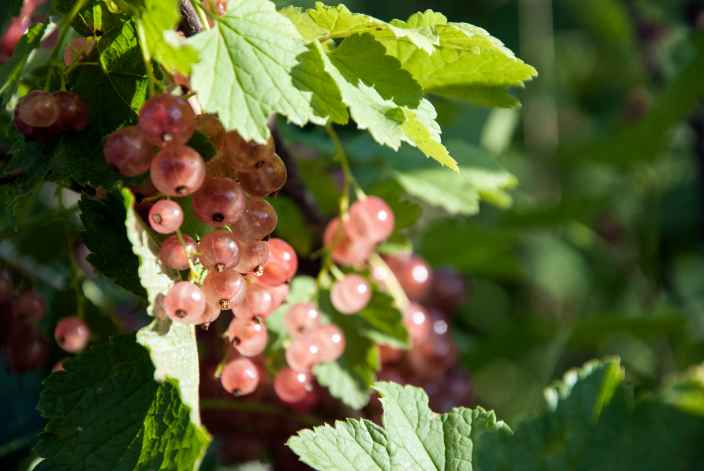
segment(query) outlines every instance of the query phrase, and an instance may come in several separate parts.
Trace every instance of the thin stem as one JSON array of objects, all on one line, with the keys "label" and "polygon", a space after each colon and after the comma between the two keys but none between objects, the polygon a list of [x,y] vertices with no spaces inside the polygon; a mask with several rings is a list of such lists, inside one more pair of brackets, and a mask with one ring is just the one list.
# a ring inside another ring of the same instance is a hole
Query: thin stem
[{"label": "thin stem", "polygon": [[147,46],[146,35],[143,25],[140,21],[136,21],[136,28],[143,60],[146,72],[149,79],[149,85],[150,95],[155,95],[155,89],[156,79],[154,73],[150,54]]},{"label": "thin stem", "polygon": [[183,249],[186,254],[190,272],[189,275],[189,280],[193,277],[198,275],[194,265],[191,259],[192,254],[191,254],[186,245],[181,230],[177,228],[176,235]]},{"label": "thin stem", "polygon": [[369,263],[372,269],[378,268],[384,271],[384,282],[389,293],[396,303],[400,310],[404,311],[410,305],[410,301],[400,283],[388,265],[378,253],[374,253],[370,256]]},{"label": "thin stem", "polygon": [[[68,223],[64,225],[67,249],[67,253],[70,264],[70,283],[75,295],[76,307],[77,311],[76,314],[80,319],[84,319],[85,311],[85,298],[82,287],[82,283],[81,269],[78,267],[75,256],[75,239],[70,232]],[[62,211],[66,211],[63,195],[63,189],[58,186],[56,191],[60,208]]]},{"label": "thin stem", "polygon": [[277,415],[289,418],[293,418],[301,423],[309,426],[322,424],[321,418],[306,414],[293,414],[288,410],[278,407],[274,405],[250,401],[221,399],[201,399],[200,404],[202,410],[224,410],[257,413],[271,415]]},{"label": "thin stem", "polygon": [[330,273],[334,276],[336,280],[341,280],[345,275],[335,264],[331,264],[329,268]]},{"label": "thin stem", "polygon": [[202,28],[207,30],[210,29],[210,25],[207,14],[203,7],[199,1],[193,1],[189,3],[191,3],[196,11],[198,15]]},{"label": "thin stem", "polygon": [[350,188],[354,187],[357,196],[362,198],[366,196],[354,177],[351,171],[348,158],[341,141],[333,126],[329,123],[325,128],[326,132],[333,143],[335,147],[335,154],[334,158],[340,163],[344,179],[342,193],[339,204],[341,216],[344,216],[349,208],[349,196]]}]

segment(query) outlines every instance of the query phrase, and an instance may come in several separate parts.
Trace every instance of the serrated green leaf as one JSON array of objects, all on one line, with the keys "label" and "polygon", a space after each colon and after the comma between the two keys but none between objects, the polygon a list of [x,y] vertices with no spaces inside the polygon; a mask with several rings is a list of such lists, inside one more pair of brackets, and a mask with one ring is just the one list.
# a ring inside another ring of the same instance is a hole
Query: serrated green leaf
[{"label": "serrated green leaf", "polygon": [[311,105],[312,93],[295,87],[291,73],[298,62],[298,56],[307,52],[304,41],[289,19],[279,14],[269,0],[228,1],[228,11],[222,16],[217,17],[213,28],[198,34],[189,39],[189,43],[200,52],[200,61],[192,67],[191,85],[205,111],[217,113],[227,129],[236,129],[244,139],[265,142],[271,134],[266,123],[272,113],[280,113],[297,125],[303,125],[309,122],[324,124],[327,119],[317,115]]},{"label": "serrated green leaf", "polygon": [[569,371],[559,383],[546,390],[547,412],[541,416],[523,423],[513,436],[483,436],[475,443],[477,464],[481,469],[531,471],[614,469],[629,471],[652,471],[664,469],[691,469],[692,463],[698,463],[704,456],[700,444],[704,436],[704,416],[691,415],[655,396],[633,399],[630,390],[623,385],[624,373],[617,358],[604,361],[590,362],[581,369]]},{"label": "serrated green leaf", "polygon": [[37,23],[29,28],[27,32],[20,40],[9,60],[0,66],[0,98],[2,106],[5,106],[16,91],[22,75],[25,66],[31,54],[39,45],[47,25],[42,23]]},{"label": "serrated green leaf", "polygon": [[81,218],[84,228],[81,238],[91,252],[88,260],[97,270],[123,287],[139,296],[146,296],[138,275],[139,262],[133,253],[131,244],[125,233],[124,225],[127,215],[121,196],[111,193],[101,201],[84,196],[79,203]]},{"label": "serrated green leaf", "polygon": [[[353,35],[343,41],[339,47],[329,52],[318,42],[311,43],[318,53],[316,60],[322,61],[324,71],[337,86],[343,101],[350,109],[350,113],[360,130],[368,130],[374,139],[381,144],[397,150],[403,142],[419,147],[424,153],[452,169],[456,169],[456,164],[440,141],[440,129],[435,121],[436,113],[431,103],[427,100],[420,100],[417,107],[412,108],[401,105],[394,100],[400,100],[407,103],[420,96],[407,75],[397,60],[385,54],[384,49],[369,35]],[[395,76],[400,83],[406,83],[407,92],[392,93],[391,88],[383,85],[389,77]],[[381,88],[377,90],[377,82],[381,84]]]},{"label": "serrated green leaf", "polygon": [[369,33],[379,38],[406,41],[431,54],[435,45],[439,44],[439,39],[429,27],[417,28],[399,27],[367,15],[352,12],[344,5],[329,6],[317,1],[314,9],[305,10],[295,7],[288,7],[282,10],[282,14],[288,16],[299,30],[307,41],[330,39],[328,38],[340,39],[359,34]]},{"label": "serrated green leaf", "polygon": [[451,23],[441,14],[429,10],[412,16],[405,22],[396,20],[391,23],[400,28],[427,28],[439,37],[439,44],[431,54],[409,43],[379,38],[386,48],[387,53],[399,59],[404,69],[408,70],[427,93],[434,93],[459,99],[485,106],[513,106],[517,103],[507,91],[512,87],[522,87],[524,83],[537,75],[536,69],[519,59],[497,39],[481,28],[465,23]]},{"label": "serrated green leaf", "polygon": [[300,432],[286,443],[305,463],[321,471],[391,471],[402,470],[469,471],[473,469],[474,454],[473,440],[486,435],[506,435],[511,432],[504,423],[497,420],[492,412],[487,412],[480,408],[474,410],[458,408],[442,415],[435,414],[428,408],[428,397],[422,389],[390,383],[377,383],[374,388],[380,393],[383,409],[383,429],[366,420],[349,419],[344,422],[337,422],[334,427],[327,425]]},{"label": "serrated green leaf", "polygon": [[144,37],[139,39],[146,42],[146,47],[152,58],[158,62],[169,72],[177,72],[183,75],[189,75],[192,65],[198,61],[198,52],[178,36],[175,29],[180,20],[179,0],[144,0],[134,1],[130,0],[129,4],[133,13],[136,17],[137,29],[143,31]]},{"label": "serrated green leaf", "polygon": [[327,425],[316,427],[311,430],[304,430],[289,440],[287,444],[304,462],[315,469],[329,471],[339,471],[348,470],[363,471],[392,470],[388,450],[388,446],[385,431],[369,420],[364,419],[360,420],[349,419],[345,421],[337,421],[334,427]]},{"label": "serrated green leaf", "polygon": [[192,410],[182,402],[177,384],[172,378],[160,383],[154,380],[155,372],[146,349],[136,343],[133,336],[113,338],[105,343],[95,345],[86,352],[65,362],[65,371],[51,376],[45,381],[39,404],[39,411],[49,421],[35,449],[36,453],[45,459],[34,469],[38,471],[84,470],[109,469],[114,471],[151,470],[195,471],[209,441],[207,432],[191,420]]}]

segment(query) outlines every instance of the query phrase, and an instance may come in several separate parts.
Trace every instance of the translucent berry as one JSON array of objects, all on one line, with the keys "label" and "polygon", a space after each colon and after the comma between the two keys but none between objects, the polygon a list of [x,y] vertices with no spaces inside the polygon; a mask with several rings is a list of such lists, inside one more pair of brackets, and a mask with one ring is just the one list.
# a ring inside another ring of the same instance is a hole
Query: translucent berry
[{"label": "translucent berry", "polygon": [[344,314],[354,314],[365,308],[370,301],[372,293],[370,284],[366,279],[358,275],[348,275],[334,284],[330,295],[332,303],[336,310]]},{"label": "translucent berry", "polygon": [[290,403],[296,403],[305,399],[307,395],[313,391],[313,382],[311,374],[306,372],[298,372],[288,368],[284,368],[276,374],[274,381],[274,390],[276,394],[283,402]]},{"label": "translucent berry", "polygon": [[361,239],[354,239],[350,236],[346,224],[341,224],[339,218],[335,218],[327,225],[324,235],[324,244],[331,254],[332,259],[337,263],[347,266],[359,267],[369,258],[375,245],[365,238]]},{"label": "translucent berry", "polygon": [[287,298],[289,293],[289,284],[280,284],[282,285],[268,287],[268,291],[272,294],[272,304],[271,309],[272,311],[280,307]]},{"label": "translucent berry", "polygon": [[166,313],[172,320],[189,324],[199,324],[202,322],[206,308],[206,300],[203,291],[197,286],[190,282],[182,281],[176,283],[168,292],[163,301],[163,306]]},{"label": "translucent berry", "polygon": [[47,128],[53,125],[59,117],[60,112],[58,104],[54,96],[49,93],[38,90],[34,90],[20,99],[17,105],[17,117],[24,123],[29,126],[37,128]]},{"label": "translucent berry", "polygon": [[162,193],[168,196],[181,197],[189,195],[195,192],[202,186],[205,179],[205,164],[199,153],[187,146],[175,144],[164,148],[151,160],[150,175],[154,186]]},{"label": "translucent berry", "polygon": [[58,91],[53,94],[59,109],[59,115],[54,125],[61,132],[69,130],[78,131],[85,129],[89,123],[89,111],[87,106],[78,94],[68,91]]},{"label": "translucent berry", "polygon": [[103,151],[106,162],[117,169],[122,175],[130,177],[140,175],[149,170],[152,159],[154,157],[155,149],[145,138],[141,130],[135,126],[129,126],[120,129],[109,135],[105,141]]},{"label": "translucent berry", "polygon": [[142,107],[139,117],[139,126],[144,132],[149,141],[158,146],[164,146],[168,144],[186,144],[192,136],[195,126],[195,115],[189,103],[183,98],[167,94],[162,94],[149,99]]},{"label": "translucent berry", "polygon": [[268,339],[268,335],[266,326],[260,317],[251,315],[236,315],[231,322],[228,328],[226,335],[232,343],[235,349],[242,355],[248,357],[252,357],[260,354],[265,350]]},{"label": "translucent berry", "polygon": [[37,323],[43,318],[46,307],[43,298],[36,292],[31,289],[20,294],[14,305],[15,313],[17,318],[31,324]]},{"label": "translucent berry", "polygon": [[270,290],[266,287],[254,282],[247,285],[247,292],[242,304],[241,308],[250,313],[263,317],[267,316],[274,310],[274,298]]},{"label": "translucent berry", "polygon": [[235,396],[247,395],[255,391],[259,383],[260,377],[258,368],[249,358],[236,358],[225,365],[221,374],[220,380],[224,389]]},{"label": "translucent berry", "polygon": [[320,313],[317,307],[311,303],[296,303],[285,313],[284,321],[288,331],[291,336],[296,336],[305,335],[310,333],[320,326]]},{"label": "translucent berry", "polygon": [[430,334],[431,323],[428,311],[422,306],[416,303],[410,303],[404,311],[404,319],[403,317],[404,324],[409,333],[410,338],[414,345],[420,344],[426,341]]},{"label": "translucent berry", "polygon": [[276,286],[284,283],[292,279],[296,272],[298,267],[298,259],[294,249],[287,243],[280,239],[271,239],[268,241],[269,253],[269,257],[263,268],[263,273],[259,279],[259,282],[268,286]]},{"label": "translucent berry", "polygon": [[274,144],[272,138],[265,144],[261,144],[254,142],[244,140],[236,131],[230,131],[225,134],[224,145],[225,157],[230,167],[237,172],[244,172],[255,171],[259,168],[261,168],[274,158]]},{"label": "translucent berry", "polygon": [[152,229],[159,233],[164,234],[172,233],[179,229],[183,222],[184,216],[181,206],[176,202],[169,200],[160,200],[153,205],[149,212],[149,222]]},{"label": "translucent berry", "polygon": [[292,369],[298,371],[309,371],[316,365],[322,361],[321,350],[319,343],[312,335],[302,336],[294,338],[286,350],[285,356],[288,366]]},{"label": "translucent berry", "polygon": [[215,231],[204,236],[200,241],[198,245],[200,255],[199,256],[200,262],[209,269],[217,271],[223,271],[231,268],[238,264],[240,259],[240,249],[232,233],[224,231]]},{"label": "translucent berry", "polygon": [[287,171],[284,163],[281,158],[274,154],[271,159],[262,162],[259,166],[252,170],[238,173],[239,180],[243,188],[250,194],[257,196],[266,196],[275,192],[281,189],[285,183],[287,178]]},{"label": "translucent berry", "polygon": [[272,233],[276,227],[278,222],[278,217],[276,211],[267,201],[262,198],[252,197],[247,197],[244,212],[233,229],[239,238],[246,240],[260,240]]},{"label": "translucent berry", "polygon": [[226,310],[242,302],[248,290],[244,278],[237,272],[230,270],[220,272],[216,271],[209,271],[205,279],[203,286],[203,291],[208,301],[219,305],[221,309]]},{"label": "translucent berry", "polygon": [[409,298],[414,301],[422,300],[427,294],[430,288],[432,280],[432,272],[430,266],[421,258],[412,254],[411,256],[393,256],[387,258],[387,263],[393,272]]},{"label": "translucent berry", "polygon": [[344,352],[346,343],[344,334],[338,327],[332,324],[327,324],[315,329],[310,336],[319,349],[319,360],[322,362],[331,362],[337,360]]},{"label": "translucent berry", "polygon": [[50,351],[49,346],[36,329],[27,325],[23,325],[18,329],[13,329],[7,349],[7,357],[10,368],[15,372],[20,373],[43,367],[46,363],[49,357]]},{"label": "translucent berry", "polygon": [[172,235],[162,243],[159,254],[161,261],[168,267],[175,270],[185,270],[189,268],[189,257],[195,252],[196,248],[195,243],[191,237],[182,235],[183,245],[177,235]]},{"label": "translucent berry", "polygon": [[77,353],[83,351],[89,342],[91,335],[90,329],[82,319],[73,316],[62,318],[57,324],[54,331],[54,337],[60,348],[69,353]]},{"label": "translucent berry", "polygon": [[248,273],[255,272],[259,267],[263,267],[269,259],[269,244],[265,241],[245,241],[243,240],[238,242],[240,249],[240,259],[238,264],[236,265],[235,270],[241,273]]},{"label": "translucent berry", "polygon": [[433,271],[430,291],[428,298],[433,305],[447,312],[452,312],[464,302],[465,294],[465,283],[461,274],[456,271],[449,268],[440,268]]},{"label": "translucent berry", "polygon": [[223,177],[208,177],[198,192],[194,194],[192,202],[194,212],[199,219],[210,226],[217,227],[233,224],[240,218],[244,211],[245,205],[245,196],[239,184],[235,181],[229,178]]},{"label": "translucent berry", "polygon": [[201,322],[198,324],[204,324],[207,328],[207,325],[217,320],[221,313],[221,309],[219,305],[214,303],[209,302],[206,299],[206,307]]},{"label": "translucent berry", "polygon": [[387,239],[393,231],[394,227],[394,215],[391,209],[385,201],[377,197],[372,196],[360,200],[354,203],[351,207],[349,212],[348,231],[353,239],[361,239],[365,238],[373,243],[378,243]]}]

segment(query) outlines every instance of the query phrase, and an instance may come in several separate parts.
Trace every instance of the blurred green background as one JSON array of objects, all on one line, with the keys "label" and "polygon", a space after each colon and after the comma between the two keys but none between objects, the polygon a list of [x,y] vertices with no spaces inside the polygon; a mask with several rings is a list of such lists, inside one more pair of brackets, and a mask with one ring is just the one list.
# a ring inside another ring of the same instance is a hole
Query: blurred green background
[{"label": "blurred green background", "polygon": [[[472,374],[477,401],[512,422],[541,408],[543,387],[565,370],[593,357],[620,355],[636,388],[658,384],[664,376],[704,360],[704,269],[702,203],[704,196],[704,117],[700,100],[704,93],[704,2],[600,0],[477,0],[351,1],[343,2],[353,11],[365,12],[386,20],[429,8],[446,14],[453,21],[465,21],[486,29],[539,71],[540,76],[519,93],[523,108],[491,111],[434,99],[447,142],[460,140],[492,155],[521,182],[509,195],[514,199],[509,208],[507,195],[488,195],[497,205],[482,203],[480,214],[467,217],[426,213],[410,234],[415,249],[435,266],[452,266],[463,273],[468,284],[468,299],[453,321],[464,364]],[[349,147],[357,177],[373,186],[377,172],[371,143],[365,141]],[[314,2],[278,2],[311,7]]]}]

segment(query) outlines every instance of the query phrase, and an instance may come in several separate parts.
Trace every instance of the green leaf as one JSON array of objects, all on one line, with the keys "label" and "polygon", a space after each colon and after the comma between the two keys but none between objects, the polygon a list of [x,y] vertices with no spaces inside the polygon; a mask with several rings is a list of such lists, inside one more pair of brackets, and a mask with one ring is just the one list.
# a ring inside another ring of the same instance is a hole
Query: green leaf
[{"label": "green leaf", "polygon": [[[630,389],[623,385],[624,374],[617,359],[591,362],[580,369],[569,371],[561,382],[545,391],[547,411],[541,416],[523,423],[513,436],[502,435],[484,436],[475,444],[475,460],[480,468],[500,471],[517,470],[554,471],[568,469],[584,470],[601,469],[617,469],[627,471],[652,471],[664,469],[688,469],[704,457],[700,444],[704,436],[704,416],[688,414],[679,408],[662,401],[660,397],[651,395],[640,399],[633,399]],[[703,401],[700,388],[697,402]]]},{"label": "green leaf", "polygon": [[281,238],[289,242],[299,254],[306,255],[310,254],[313,246],[313,235],[306,225],[302,212],[292,199],[280,195],[268,200],[275,209],[278,216],[278,224],[276,230],[277,235]]},{"label": "green leaf", "polygon": [[332,38],[341,39],[357,34],[369,33],[378,38],[389,40],[406,41],[431,54],[435,45],[439,44],[439,39],[429,27],[418,28],[398,27],[367,15],[352,12],[344,5],[329,6],[317,1],[314,9],[305,10],[295,7],[286,7],[281,13],[289,17],[299,30],[304,38],[309,41]]},{"label": "green leaf", "polygon": [[439,207],[451,214],[475,214],[479,209],[479,200],[483,199],[500,207],[507,207],[513,202],[506,190],[517,186],[517,179],[498,164],[493,156],[482,150],[469,145],[461,141],[453,141],[447,144],[459,163],[459,173],[447,172],[430,163],[414,157],[405,152],[384,155],[384,163],[389,166],[393,174],[408,194],[430,205]]},{"label": "green leaf", "polygon": [[403,315],[395,304],[394,299],[390,296],[382,292],[375,290],[369,304],[361,311],[355,315],[360,321],[359,332],[376,343],[399,348],[408,348],[409,344],[408,332],[403,323]]},{"label": "green leaf", "polygon": [[[431,103],[427,100],[419,100],[417,107],[411,108],[394,101],[399,100],[404,103],[411,103],[418,95],[413,82],[396,59],[385,54],[384,49],[369,35],[353,35],[344,40],[340,46],[329,52],[318,42],[311,43],[318,53],[315,60],[323,63],[323,70],[337,86],[343,101],[350,109],[350,113],[360,130],[368,130],[376,141],[397,151],[403,141],[418,147],[427,155],[434,158],[442,164],[456,170],[456,164],[440,141],[440,129],[435,121],[436,113]],[[392,93],[391,88],[383,86],[389,77],[395,77],[399,83],[404,84],[405,92]],[[313,55],[309,54],[302,57],[303,60]]]},{"label": "green leaf", "polygon": [[348,471],[364,469],[370,471],[413,470],[427,470],[450,471],[471,470],[473,465],[473,440],[488,435],[506,435],[511,432],[504,423],[496,420],[495,415],[480,408],[474,410],[458,408],[444,415],[436,415],[428,408],[428,397],[422,389],[383,382],[375,384],[375,389],[380,393],[383,410],[383,429],[367,420],[348,419],[343,422],[337,422],[334,427],[327,425],[300,432],[286,443],[305,463],[321,471]]},{"label": "green leaf", "polygon": [[133,336],[118,337],[92,347],[86,352],[64,362],[65,371],[51,376],[45,381],[38,408],[48,422],[34,451],[45,459],[34,469],[38,471],[83,470],[108,469],[116,471],[147,470],[191,471],[196,469],[209,441],[208,433],[191,418],[195,412],[182,401],[177,382],[170,378],[160,382],[155,381],[155,370],[150,360],[148,351],[137,343]]},{"label": "green leaf", "polygon": [[266,121],[272,113],[280,113],[299,126],[311,122],[322,124],[327,120],[315,113],[311,104],[312,92],[299,90],[293,83],[292,70],[298,62],[298,56],[307,52],[304,41],[290,20],[278,13],[273,3],[267,0],[228,1],[228,9],[225,15],[217,17],[212,29],[200,33],[189,39],[189,43],[200,52],[200,61],[192,67],[191,85],[205,111],[217,113],[227,129],[236,129],[244,139],[265,143],[270,134]]},{"label": "green leaf", "polygon": [[9,60],[0,66],[0,103],[4,107],[15,93],[18,85],[21,79],[24,68],[31,54],[39,45],[47,25],[42,23],[37,23],[29,28],[26,34],[21,38]]},{"label": "green leaf", "polygon": [[92,199],[84,196],[79,203],[81,218],[84,228],[81,238],[92,253],[87,260],[100,272],[111,279],[124,288],[140,296],[145,296],[145,291],[138,276],[139,260],[134,256],[131,244],[125,233],[124,225],[127,215],[122,199],[114,193],[110,193],[105,199],[101,200]]},{"label": "green leaf", "polygon": [[409,71],[426,92],[457,98],[481,105],[502,106],[512,106],[516,104],[507,90],[512,87],[522,87],[524,83],[537,75],[536,70],[519,59],[497,39],[481,28],[465,23],[450,23],[443,15],[428,10],[422,13],[417,13],[404,22],[395,20],[391,23],[398,28],[427,28],[439,37],[439,45],[430,53],[417,47],[410,43],[379,38],[386,48],[387,53],[399,59],[403,68]]},{"label": "green leaf", "polygon": [[180,20],[179,0],[142,0],[136,1],[130,0],[131,10],[136,17],[137,29],[140,34],[145,36],[139,39],[146,42],[146,46],[152,57],[170,72],[177,72],[183,75],[189,75],[192,67],[198,60],[198,54],[194,48],[189,45],[177,35],[175,29]]}]

